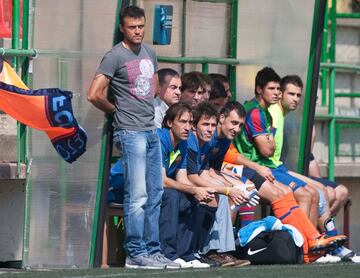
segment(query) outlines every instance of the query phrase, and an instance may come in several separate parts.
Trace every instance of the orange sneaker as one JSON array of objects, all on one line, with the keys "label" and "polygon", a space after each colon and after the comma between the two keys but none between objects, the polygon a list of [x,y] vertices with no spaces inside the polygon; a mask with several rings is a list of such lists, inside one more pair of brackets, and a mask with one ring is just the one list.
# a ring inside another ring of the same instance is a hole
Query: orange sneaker
[{"label": "orange sneaker", "polygon": [[311,253],[312,253],[323,250],[327,251],[331,251],[335,249],[340,246],[346,241],[347,237],[343,235],[331,236],[322,235],[317,238],[310,240],[309,241],[309,249]]}]

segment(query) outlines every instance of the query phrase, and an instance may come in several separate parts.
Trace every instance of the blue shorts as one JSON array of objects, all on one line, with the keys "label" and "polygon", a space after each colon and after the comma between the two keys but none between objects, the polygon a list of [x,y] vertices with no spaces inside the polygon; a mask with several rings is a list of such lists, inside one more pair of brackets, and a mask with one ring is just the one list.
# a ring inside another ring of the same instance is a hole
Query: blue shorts
[{"label": "blue shorts", "polygon": [[337,184],[333,181],[329,180],[325,178],[312,177],[312,175],[310,178],[321,183],[325,186],[331,187],[335,189],[338,185],[339,184]]},{"label": "blue shorts", "polygon": [[274,176],[276,180],[288,186],[293,190],[291,191],[296,191],[298,188],[303,187],[307,184],[303,181],[289,174],[287,168],[283,165],[281,165],[274,169],[271,169]]}]

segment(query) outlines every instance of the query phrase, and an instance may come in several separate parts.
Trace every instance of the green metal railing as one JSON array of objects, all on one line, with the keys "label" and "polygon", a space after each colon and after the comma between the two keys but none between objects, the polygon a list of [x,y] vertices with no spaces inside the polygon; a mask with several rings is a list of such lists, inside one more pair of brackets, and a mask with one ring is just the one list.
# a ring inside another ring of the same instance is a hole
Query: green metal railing
[{"label": "green metal railing", "polygon": [[314,4],[314,8],[311,39],[308,63],[308,68],[304,100],[302,122],[300,136],[298,163],[298,171],[304,175],[308,175],[308,170],[309,158],[311,150],[311,133],[315,111],[315,106],[317,86],[319,75],[319,67],[321,55],[321,46],[323,31],[324,20],[326,17],[326,0],[315,0]]},{"label": "green metal railing", "polygon": [[[321,98],[321,106],[325,107],[328,106],[328,115],[315,116],[317,120],[327,121],[328,129],[328,176],[330,180],[334,180],[335,156],[338,153],[340,140],[339,136],[339,124],[347,123],[347,127],[359,128],[360,117],[335,115],[335,98],[356,98],[360,97],[360,93],[356,92],[348,93],[339,93],[335,91],[336,72],[348,72],[356,74],[360,73],[360,65],[336,63],[336,38],[337,20],[338,18],[349,19],[360,19],[360,13],[337,13],[337,0],[332,0],[331,7],[326,10],[324,30],[324,38],[322,48],[321,78],[321,87],[322,91]],[[330,24],[330,44],[328,41],[328,27]]]},{"label": "green metal railing", "polygon": [[182,64],[201,64],[202,66],[202,72],[204,73],[208,73],[209,64],[218,64],[222,65],[235,66],[239,64],[240,64],[239,60],[234,58],[221,58],[199,57],[171,57],[159,56],[157,58],[159,62],[169,63]]}]

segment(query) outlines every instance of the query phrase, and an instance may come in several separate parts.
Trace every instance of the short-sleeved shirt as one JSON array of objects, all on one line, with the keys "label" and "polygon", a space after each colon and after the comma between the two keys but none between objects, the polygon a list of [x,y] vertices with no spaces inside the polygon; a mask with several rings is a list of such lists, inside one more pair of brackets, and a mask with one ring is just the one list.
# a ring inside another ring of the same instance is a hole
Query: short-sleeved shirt
[{"label": "short-sleeved shirt", "polygon": [[200,148],[198,141],[198,140],[195,135],[191,132],[190,131],[189,136],[187,142],[187,174],[189,175],[196,174],[200,174],[201,171],[209,169],[209,164],[207,159],[206,158],[206,154],[210,148],[209,143],[206,143]]},{"label": "short-sleeved shirt", "polygon": [[154,103],[155,113],[155,117],[154,121],[155,125],[157,128],[161,128],[162,126],[163,119],[169,107],[163,100],[161,100],[159,96],[157,98],[156,96]]},{"label": "short-sleeved shirt", "polygon": [[268,109],[273,121],[273,125],[276,129],[276,133],[274,138],[275,144],[275,149],[274,154],[271,158],[271,159],[274,163],[274,164],[278,166],[282,164],[282,162],[280,161],[282,150],[284,138],[284,130],[285,116],[283,112],[283,110],[279,104],[278,103],[270,106]]},{"label": "short-sleeved shirt", "polygon": [[273,161],[269,158],[262,156],[255,146],[254,137],[261,135],[275,135],[276,129],[272,125],[272,119],[270,114],[267,109],[263,109],[255,98],[251,100],[244,103],[244,107],[246,111],[246,115],[245,120],[244,127],[242,131],[235,139],[233,143],[237,149],[244,157],[261,165],[266,166],[272,168],[277,168]]},{"label": "short-sleeved shirt", "polygon": [[163,168],[165,168],[166,174],[167,177],[175,179],[177,170],[180,169],[186,169],[187,141],[181,141],[174,149],[171,141],[170,132],[169,128],[156,129],[161,143],[162,163]]},{"label": "short-sleeved shirt", "polygon": [[109,91],[110,97],[115,99],[116,112],[114,116],[114,127],[128,130],[143,131],[151,130],[155,129],[154,120],[154,89],[153,76],[157,68],[157,62],[155,52],[149,46],[142,44],[139,51],[136,53],[124,47],[122,42],[116,45],[108,52],[104,56],[97,70],[97,72],[105,75],[110,78]]},{"label": "short-sleeved shirt", "polygon": [[209,147],[208,153],[206,154],[206,158],[208,161],[210,168],[212,168],[219,171],[221,170],[224,157],[231,143],[231,141],[225,137],[223,138],[219,138],[218,134],[218,130],[216,129],[214,134],[210,142]]}]

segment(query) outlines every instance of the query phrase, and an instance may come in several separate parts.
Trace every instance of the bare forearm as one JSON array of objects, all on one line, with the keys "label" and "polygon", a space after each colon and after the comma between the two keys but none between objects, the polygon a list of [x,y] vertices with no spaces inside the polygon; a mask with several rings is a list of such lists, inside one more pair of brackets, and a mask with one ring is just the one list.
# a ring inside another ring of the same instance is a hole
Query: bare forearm
[{"label": "bare forearm", "polygon": [[259,165],[257,163],[250,160],[244,157],[243,155],[239,153],[236,158],[235,161],[237,163],[232,163],[237,165],[241,165],[245,166],[254,170],[258,170],[257,169]]},{"label": "bare forearm", "polygon": [[225,194],[226,190],[226,187],[220,184],[210,180],[204,178],[196,174],[192,174],[194,175],[188,175],[189,180],[194,184],[197,186],[202,187],[209,187],[215,189],[217,193]]},{"label": "bare forearm", "polygon": [[175,189],[182,192],[192,194],[192,196],[195,192],[194,191],[194,185],[188,184],[166,177],[163,180],[164,187],[167,188]]},{"label": "bare forearm", "polygon": [[116,108],[115,108],[114,104],[109,101],[107,95],[108,87],[110,80],[108,77],[102,74],[96,74],[92,82],[87,94],[87,100],[92,103],[95,107],[106,113],[110,113],[110,114],[114,112]]},{"label": "bare forearm", "polygon": [[212,169],[210,169],[209,172],[210,177],[218,181],[224,185],[224,186],[228,186],[232,187],[234,185],[231,182],[231,180],[229,180],[225,177],[214,170]]}]

